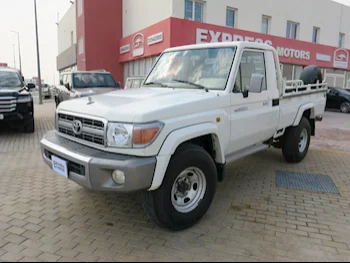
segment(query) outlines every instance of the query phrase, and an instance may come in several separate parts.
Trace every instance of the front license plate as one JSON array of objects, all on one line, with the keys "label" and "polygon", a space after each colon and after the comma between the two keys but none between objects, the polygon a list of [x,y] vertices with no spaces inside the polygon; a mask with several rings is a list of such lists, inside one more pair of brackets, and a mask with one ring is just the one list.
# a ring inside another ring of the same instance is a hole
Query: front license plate
[{"label": "front license plate", "polygon": [[66,178],[68,178],[68,168],[67,161],[65,161],[55,156],[52,156],[52,167],[54,171],[55,172],[60,175]]},{"label": "front license plate", "polygon": [[4,115],[2,114],[0,114],[0,120],[3,120],[4,119]]}]

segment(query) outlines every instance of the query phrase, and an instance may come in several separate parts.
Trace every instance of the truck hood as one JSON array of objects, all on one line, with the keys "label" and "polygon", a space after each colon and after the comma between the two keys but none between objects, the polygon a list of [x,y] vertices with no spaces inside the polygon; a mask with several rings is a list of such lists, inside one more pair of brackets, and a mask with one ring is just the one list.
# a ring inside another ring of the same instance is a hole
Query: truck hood
[{"label": "truck hood", "polygon": [[187,89],[155,88],[143,88],[139,89],[134,89],[122,90],[89,97],[93,100],[89,103],[89,98],[81,98],[70,101],[63,102],[58,106],[58,111],[63,111],[80,114],[88,115],[105,119],[109,121],[143,123],[158,120],[164,120],[170,118],[191,114],[191,112],[195,113],[217,108],[218,103],[212,103],[216,100],[221,100],[220,104],[223,108],[229,106],[229,100],[223,99],[227,96],[222,96],[225,91],[211,91],[207,92],[203,90]]}]

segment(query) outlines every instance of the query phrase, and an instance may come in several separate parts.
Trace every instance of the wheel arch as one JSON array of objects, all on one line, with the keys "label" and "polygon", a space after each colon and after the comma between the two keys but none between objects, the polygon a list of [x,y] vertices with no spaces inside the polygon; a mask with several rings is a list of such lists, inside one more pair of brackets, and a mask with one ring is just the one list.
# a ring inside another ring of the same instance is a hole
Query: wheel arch
[{"label": "wheel arch", "polygon": [[149,191],[153,191],[159,188],[162,183],[169,163],[172,156],[180,146],[186,143],[193,143],[197,145],[201,146],[210,154],[216,164],[225,164],[225,157],[223,147],[223,142],[219,138],[219,131],[217,126],[213,123],[203,123],[201,124],[193,125],[176,130],[169,134],[164,142],[160,151],[157,157],[157,165],[155,171],[154,176],[151,187],[150,186]]},{"label": "wheel arch", "polygon": [[292,126],[297,126],[299,125],[302,118],[305,117],[309,120],[314,119],[315,119],[315,107],[314,103],[310,103],[303,105],[299,108],[295,118]]}]

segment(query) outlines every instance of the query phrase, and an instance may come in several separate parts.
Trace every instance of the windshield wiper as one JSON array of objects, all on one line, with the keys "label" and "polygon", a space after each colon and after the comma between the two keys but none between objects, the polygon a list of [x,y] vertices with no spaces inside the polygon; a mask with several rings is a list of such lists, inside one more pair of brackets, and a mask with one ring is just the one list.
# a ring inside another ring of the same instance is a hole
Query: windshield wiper
[{"label": "windshield wiper", "polygon": [[162,83],[158,82],[147,82],[149,83],[145,83],[144,86],[154,85],[158,85],[162,87],[168,87],[168,86]]},{"label": "windshield wiper", "polygon": [[173,79],[171,80],[177,82],[191,85],[201,89],[203,89],[207,92],[208,92],[208,88],[205,87],[205,86],[198,84],[188,81],[176,79]]}]

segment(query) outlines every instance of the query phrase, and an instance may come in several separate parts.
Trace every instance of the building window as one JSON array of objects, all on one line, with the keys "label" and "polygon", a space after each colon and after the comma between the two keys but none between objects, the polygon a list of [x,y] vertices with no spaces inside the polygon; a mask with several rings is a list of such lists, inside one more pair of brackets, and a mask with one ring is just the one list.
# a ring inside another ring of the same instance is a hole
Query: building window
[{"label": "building window", "polygon": [[262,18],[262,24],[261,33],[265,34],[269,34],[270,19],[271,19],[270,17],[266,16],[263,15]]},{"label": "building window", "polygon": [[82,15],[83,11],[83,1],[85,0],[77,0],[78,16],[79,17]]},{"label": "building window", "polygon": [[237,10],[232,8],[227,8],[226,13],[226,26],[234,28],[235,26],[236,28],[236,20]]},{"label": "building window", "polygon": [[339,41],[338,46],[339,48],[343,48],[345,43],[345,34],[344,33],[340,33],[339,36]]},{"label": "building window", "polygon": [[203,19],[204,9],[204,3],[199,1],[189,0],[185,0],[185,19],[201,22],[203,22],[204,18]]},{"label": "building window", "polygon": [[298,29],[299,24],[292,22],[287,22],[287,30],[286,37],[290,39],[297,39]]},{"label": "building window", "polygon": [[287,80],[293,80],[293,65],[285,64],[283,66],[283,77]]},{"label": "building window", "polygon": [[82,37],[80,37],[78,41],[78,54],[80,55],[84,53],[84,38]]},{"label": "building window", "polygon": [[320,32],[320,28],[314,27],[313,30],[312,42],[315,43],[319,43]]},{"label": "building window", "polygon": [[302,72],[303,70],[303,66],[294,65],[288,64],[283,64],[282,69],[283,78],[284,78],[287,80],[299,80]]}]

